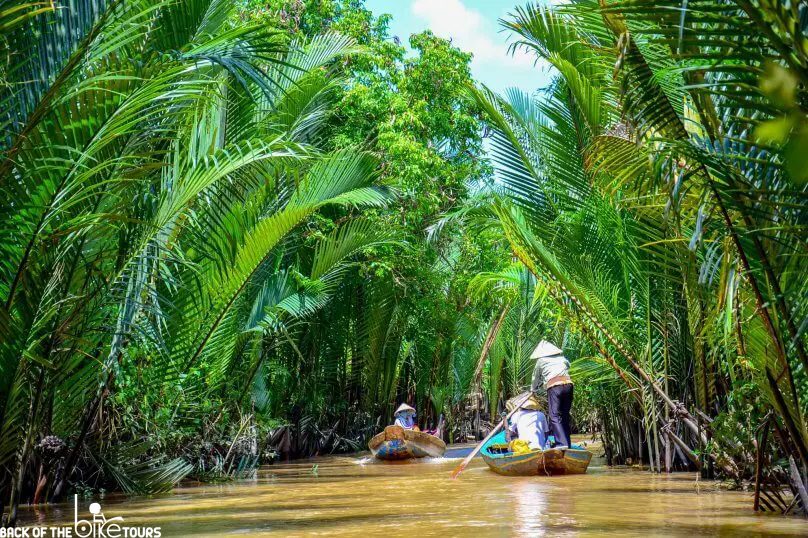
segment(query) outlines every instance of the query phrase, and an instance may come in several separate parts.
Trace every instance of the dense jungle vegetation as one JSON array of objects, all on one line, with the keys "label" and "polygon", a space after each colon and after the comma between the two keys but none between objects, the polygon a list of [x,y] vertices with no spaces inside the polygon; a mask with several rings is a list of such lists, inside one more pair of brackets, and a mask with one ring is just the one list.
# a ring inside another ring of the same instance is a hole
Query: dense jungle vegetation
[{"label": "dense jungle vegetation", "polygon": [[468,54],[427,31],[407,37],[389,36],[389,17],[367,11],[362,0],[56,0],[50,3],[0,0],[0,512],[13,524],[18,503],[57,501],[72,491],[107,489],[144,493],[166,490],[182,479],[217,480],[244,475],[269,458],[361,450],[401,400],[417,406],[422,427],[446,417],[448,441],[480,438],[508,398],[529,384],[531,350],[542,337],[555,340],[573,361],[576,428],[601,435],[610,463],[645,463],[654,471],[694,468],[739,480],[751,478],[761,424],[775,432],[767,451],[774,472],[805,477],[808,464],[808,410],[806,185],[808,181],[808,10],[806,2],[758,0],[579,0],[552,7],[517,5],[501,24],[516,48],[552,65],[553,82],[530,95],[514,90],[499,96],[471,79]]}]

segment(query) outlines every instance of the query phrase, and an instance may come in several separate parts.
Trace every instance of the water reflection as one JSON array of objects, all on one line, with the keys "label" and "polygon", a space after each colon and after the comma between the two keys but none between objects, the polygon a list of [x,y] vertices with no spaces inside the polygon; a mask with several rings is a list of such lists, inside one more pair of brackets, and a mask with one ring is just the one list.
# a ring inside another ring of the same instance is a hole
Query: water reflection
[{"label": "water reflection", "polygon": [[[711,483],[698,483],[694,474],[662,476],[640,471],[607,468],[595,460],[587,475],[563,477],[503,477],[490,472],[481,460],[476,460],[458,480],[452,480],[449,473],[459,460],[441,459],[425,463],[389,465],[357,457],[336,457],[267,467],[254,480],[218,485],[179,488],[169,495],[152,498],[127,499],[121,496],[108,496],[102,501],[106,515],[124,517],[127,525],[160,525],[163,537],[243,535],[254,536],[416,536],[529,536],[660,535],[669,536],[807,534],[804,520],[766,516],[752,513],[750,493],[718,491]],[[72,505],[23,509],[22,519],[28,523],[51,524],[72,522]],[[319,465],[316,474],[311,472],[314,464]]]},{"label": "water reflection", "polygon": [[546,485],[534,479],[528,478],[516,478],[513,487],[514,529],[516,533],[527,536],[547,536],[547,520],[553,516],[549,511],[548,497],[551,493]]}]

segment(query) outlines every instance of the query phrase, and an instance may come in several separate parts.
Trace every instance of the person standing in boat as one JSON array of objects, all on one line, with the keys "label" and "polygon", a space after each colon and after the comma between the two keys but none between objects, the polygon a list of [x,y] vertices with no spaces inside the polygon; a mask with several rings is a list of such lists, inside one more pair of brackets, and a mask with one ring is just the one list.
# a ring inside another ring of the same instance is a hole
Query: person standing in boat
[{"label": "person standing in boat", "polygon": [[521,402],[518,410],[511,416],[506,435],[508,441],[519,439],[528,443],[531,449],[547,449],[547,436],[549,429],[546,417],[540,410],[541,406],[537,397],[532,393],[526,400],[524,393],[508,401],[506,405],[511,411],[516,402]]},{"label": "person standing in boat", "polygon": [[573,399],[573,384],[569,374],[569,362],[558,347],[548,341],[542,340],[531,354],[531,358],[537,360],[533,375],[533,379],[530,390],[534,392],[546,390],[548,403],[549,423],[557,447],[571,447],[570,432],[570,415]]},{"label": "person standing in boat", "polygon": [[403,402],[394,413],[395,420],[394,424],[405,429],[418,431],[419,429],[415,422],[416,413],[416,409]]}]

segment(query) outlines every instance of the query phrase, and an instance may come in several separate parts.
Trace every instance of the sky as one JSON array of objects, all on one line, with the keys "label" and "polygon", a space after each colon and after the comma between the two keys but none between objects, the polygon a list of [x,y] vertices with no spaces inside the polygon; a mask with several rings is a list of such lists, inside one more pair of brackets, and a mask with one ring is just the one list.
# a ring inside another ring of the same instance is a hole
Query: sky
[{"label": "sky", "polygon": [[533,56],[520,51],[513,55],[508,54],[508,43],[514,39],[505,32],[501,32],[498,20],[506,17],[513,9],[516,0],[366,0],[366,6],[376,14],[388,13],[393,16],[390,27],[390,35],[399,37],[406,44],[410,35],[428,29],[438,36],[452,39],[452,43],[459,48],[474,55],[471,68],[474,78],[498,93],[509,87],[517,87],[529,93],[548,84],[549,76],[547,68],[542,65],[534,65]]}]

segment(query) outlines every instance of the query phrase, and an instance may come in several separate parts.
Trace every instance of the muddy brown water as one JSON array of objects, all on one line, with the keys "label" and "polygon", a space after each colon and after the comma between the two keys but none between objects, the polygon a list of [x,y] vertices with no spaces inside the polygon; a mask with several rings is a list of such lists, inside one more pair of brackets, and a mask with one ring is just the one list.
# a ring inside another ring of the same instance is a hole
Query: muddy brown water
[{"label": "muddy brown water", "polygon": [[[808,535],[807,520],[753,513],[751,492],[725,491],[691,473],[660,475],[637,469],[607,467],[602,459],[594,458],[587,475],[550,477],[503,477],[492,473],[481,459],[477,457],[457,481],[449,473],[460,461],[459,457],[390,464],[375,461],[367,455],[318,458],[260,468],[255,479],[212,485],[181,487],[164,496],[134,499],[112,494],[98,500],[106,517],[122,516],[127,526],[159,526],[163,538],[201,536],[380,536],[386,538],[405,536],[420,538],[431,536],[703,536]],[[73,502],[44,508],[22,507],[22,525],[73,524]],[[89,499],[79,501],[80,516],[88,517]],[[462,456],[463,450],[449,450],[448,456]]]}]

